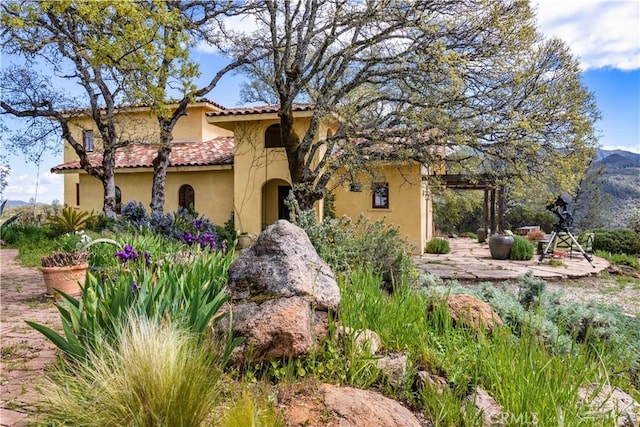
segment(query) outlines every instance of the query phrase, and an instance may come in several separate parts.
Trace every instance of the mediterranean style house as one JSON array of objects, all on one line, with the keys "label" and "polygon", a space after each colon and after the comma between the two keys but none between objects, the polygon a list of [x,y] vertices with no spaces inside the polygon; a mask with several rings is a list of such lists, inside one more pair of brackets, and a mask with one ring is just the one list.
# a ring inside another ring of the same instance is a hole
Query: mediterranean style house
[{"label": "mediterranean style house", "polygon": [[[166,180],[165,211],[171,212],[180,207],[191,207],[220,225],[234,215],[235,225],[239,232],[258,234],[268,225],[282,218],[288,219],[288,211],[284,201],[292,186],[285,152],[281,145],[277,106],[225,108],[208,100],[200,100],[188,106],[188,115],[179,119],[173,132],[171,161]],[[403,163],[374,163],[375,174],[363,174],[355,180],[359,185],[348,182],[332,185],[333,207],[337,216],[346,215],[354,219],[362,214],[374,221],[384,219],[386,223],[398,226],[415,252],[423,253],[425,242],[432,238],[432,209],[430,193],[423,178],[427,171],[419,163],[407,161]],[[115,180],[117,197],[121,203],[137,201],[150,205],[153,170],[152,164],[157,148],[152,141],[158,141],[155,120],[146,108],[122,108],[118,115],[121,135],[126,129],[128,139],[135,142],[117,151]],[[103,202],[103,192],[101,182],[84,172],[72,147],[65,142],[64,163],[52,168],[52,172],[64,174],[64,204],[84,211],[101,211]],[[84,142],[85,150],[94,152],[89,157],[91,163],[97,165],[101,162],[100,141],[89,117],[74,119],[73,135]],[[312,105],[294,105],[295,126],[298,135],[304,134],[313,112]],[[321,124],[319,136],[332,131],[330,123]],[[316,202],[316,212],[322,215],[324,201]],[[316,162],[326,153],[318,152]]]}]

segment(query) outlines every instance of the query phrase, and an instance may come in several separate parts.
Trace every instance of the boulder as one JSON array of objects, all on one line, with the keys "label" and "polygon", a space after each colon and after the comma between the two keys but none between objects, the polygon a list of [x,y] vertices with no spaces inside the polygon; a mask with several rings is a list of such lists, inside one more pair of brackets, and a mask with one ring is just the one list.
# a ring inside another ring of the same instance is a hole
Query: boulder
[{"label": "boulder", "polygon": [[483,329],[490,333],[495,326],[502,326],[503,322],[499,315],[493,310],[489,304],[473,296],[464,294],[454,294],[448,296],[446,301],[448,311],[453,320],[457,324],[464,324],[478,330]]},{"label": "boulder", "polygon": [[487,426],[504,425],[502,418],[503,418],[503,407],[488,393],[480,387],[476,387],[473,391],[467,398],[471,403],[475,405],[476,413],[480,413],[482,418],[482,425]]},{"label": "boulder", "polygon": [[348,340],[352,340],[351,344],[356,355],[375,355],[381,346],[381,340],[379,336],[376,332],[367,329],[365,330],[355,330],[349,327],[342,326],[337,329],[338,335],[338,340],[344,345]]},{"label": "boulder", "polygon": [[321,384],[320,386],[290,393],[279,401],[279,406],[283,409],[286,426],[294,427],[301,426],[317,427],[324,426],[347,427],[419,427],[423,425],[413,413],[399,403],[376,392],[349,387],[340,387],[328,384]]},{"label": "boulder", "polygon": [[441,395],[448,386],[448,382],[446,378],[433,374],[430,372],[422,370],[419,370],[416,374],[413,385],[413,390],[418,391],[426,387],[430,387],[431,389],[435,390],[438,395]]},{"label": "boulder", "polygon": [[312,316],[308,302],[300,297],[269,300],[259,305],[255,303],[246,303],[233,306],[232,311],[232,321],[234,334],[245,338],[245,342],[235,349],[231,358],[231,363],[242,363],[249,355],[251,361],[258,361],[278,359],[284,357],[292,357],[306,354],[313,347]]},{"label": "boulder", "polygon": [[388,382],[395,387],[401,387],[404,383],[406,374],[408,359],[405,353],[392,353],[384,356],[376,360],[376,367],[381,370]]},{"label": "boulder", "polygon": [[232,303],[239,302],[261,302],[268,299],[292,297],[302,297],[309,301],[316,309],[323,311],[338,309],[340,301],[340,292],[333,273],[327,263],[319,257],[304,230],[284,220],[280,220],[265,229],[253,246],[245,251],[229,268],[229,278],[228,289]]},{"label": "boulder", "polygon": [[[337,310],[340,302],[340,292],[331,269],[317,254],[304,230],[286,221],[281,220],[266,228],[253,246],[243,252],[229,268],[229,282],[227,288],[229,299],[224,311],[231,313],[233,335],[245,337],[244,343],[234,350],[231,356],[231,363],[253,362],[300,356],[306,354],[328,334],[327,310]],[[219,332],[226,333],[230,324],[225,320],[217,325]]]},{"label": "boulder", "polygon": [[610,417],[616,419],[617,425],[621,427],[636,427],[640,421],[640,404],[636,401],[628,394],[618,388],[607,385],[592,384],[588,386],[582,387],[578,390],[579,404],[588,406],[590,410],[602,416],[603,421]]}]

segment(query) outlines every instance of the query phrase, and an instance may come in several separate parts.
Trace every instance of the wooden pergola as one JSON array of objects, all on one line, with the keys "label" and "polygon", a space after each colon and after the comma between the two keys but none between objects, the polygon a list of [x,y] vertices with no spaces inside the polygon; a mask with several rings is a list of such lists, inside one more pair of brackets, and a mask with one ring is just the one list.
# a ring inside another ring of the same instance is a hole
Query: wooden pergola
[{"label": "wooden pergola", "polygon": [[482,228],[487,236],[493,233],[504,231],[504,210],[505,206],[504,191],[504,184],[499,183],[494,175],[482,174],[469,175],[467,174],[444,174],[437,177],[442,180],[446,188],[458,190],[484,190]]}]

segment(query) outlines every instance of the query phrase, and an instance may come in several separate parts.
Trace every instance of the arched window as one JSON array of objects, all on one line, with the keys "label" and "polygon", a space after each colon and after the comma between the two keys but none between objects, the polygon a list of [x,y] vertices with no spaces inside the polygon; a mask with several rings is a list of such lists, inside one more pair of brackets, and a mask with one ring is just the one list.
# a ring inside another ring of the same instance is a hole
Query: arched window
[{"label": "arched window", "polygon": [[279,124],[274,124],[269,126],[265,132],[265,148],[273,148],[284,147],[281,137],[280,126]]},{"label": "arched window", "polygon": [[116,212],[117,214],[121,214],[122,199],[121,191],[120,189],[117,185],[115,188],[115,206]]},{"label": "arched window", "polygon": [[187,209],[195,207],[195,193],[193,187],[187,184],[184,184],[179,189],[179,206],[183,208]]}]

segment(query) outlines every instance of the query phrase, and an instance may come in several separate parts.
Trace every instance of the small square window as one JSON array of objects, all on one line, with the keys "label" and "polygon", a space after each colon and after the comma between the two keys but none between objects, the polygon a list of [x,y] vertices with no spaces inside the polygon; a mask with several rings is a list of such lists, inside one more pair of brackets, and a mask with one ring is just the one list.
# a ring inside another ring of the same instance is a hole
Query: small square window
[{"label": "small square window", "polygon": [[372,208],[385,209],[389,209],[389,187],[388,183],[374,183],[372,191]]},{"label": "small square window", "polygon": [[93,131],[91,130],[84,130],[83,133],[83,138],[84,148],[86,152],[93,152],[94,150],[94,138]]}]

